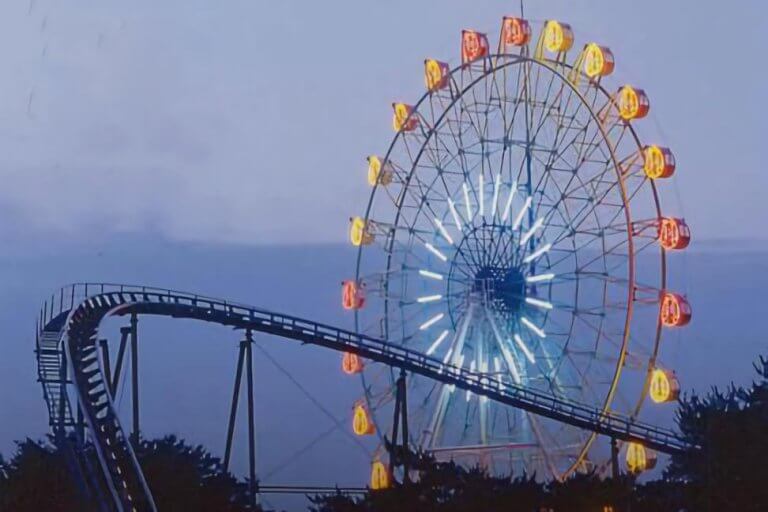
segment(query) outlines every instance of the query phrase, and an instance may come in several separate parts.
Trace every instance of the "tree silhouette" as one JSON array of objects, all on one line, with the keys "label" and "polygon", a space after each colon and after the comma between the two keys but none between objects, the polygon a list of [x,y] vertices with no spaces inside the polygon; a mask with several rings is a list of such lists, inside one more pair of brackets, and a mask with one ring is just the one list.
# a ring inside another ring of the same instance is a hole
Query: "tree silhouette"
[{"label": "tree silhouette", "polygon": [[[191,446],[172,435],[156,440],[140,440],[136,453],[159,510],[166,512],[234,512],[260,510],[249,506],[247,484],[224,472],[220,460],[209,453],[201,446]],[[38,442],[28,439],[17,444],[17,451],[8,462],[0,458],[0,512],[72,512],[84,510],[76,476],[64,448],[54,445],[50,439],[46,442]],[[96,468],[97,462],[91,453],[91,465]]]}]

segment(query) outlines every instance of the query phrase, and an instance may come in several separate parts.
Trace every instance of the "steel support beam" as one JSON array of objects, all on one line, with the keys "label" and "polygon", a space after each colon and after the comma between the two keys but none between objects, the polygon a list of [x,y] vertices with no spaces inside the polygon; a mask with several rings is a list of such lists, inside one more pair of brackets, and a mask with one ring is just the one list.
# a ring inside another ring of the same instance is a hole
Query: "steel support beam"
[{"label": "steel support beam", "polygon": [[118,351],[114,372],[110,386],[111,394],[114,397],[117,391],[117,388],[121,374],[124,358],[129,336],[132,328],[127,326],[125,327],[121,327],[120,331],[121,335],[121,339]]},{"label": "steel support beam", "polygon": [[229,467],[231,456],[231,451],[235,426],[239,401],[239,396],[241,384],[243,365],[246,347],[246,342],[242,341],[240,345],[234,387],[232,397],[225,448],[225,452],[223,464],[225,472],[229,471]]},{"label": "steel support beam", "polygon": [[130,321],[131,360],[131,368],[132,376],[131,380],[132,410],[132,430],[131,435],[134,446],[138,446],[140,435],[140,415],[139,390],[138,345],[137,327],[138,321],[138,314],[132,313]]},{"label": "steel support beam", "polygon": [[249,488],[252,504],[256,505],[257,485],[256,481],[255,438],[254,409],[253,384],[252,344],[253,344],[252,332],[249,328],[246,332],[246,351],[248,398],[248,414],[249,470]]}]

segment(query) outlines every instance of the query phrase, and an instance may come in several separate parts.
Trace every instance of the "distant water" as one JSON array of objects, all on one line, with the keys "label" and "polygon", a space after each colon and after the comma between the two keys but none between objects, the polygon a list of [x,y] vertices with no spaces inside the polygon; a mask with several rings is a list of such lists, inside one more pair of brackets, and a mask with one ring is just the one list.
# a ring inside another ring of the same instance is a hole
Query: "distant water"
[{"label": "distant water", "polygon": [[[0,453],[9,454],[15,439],[44,436],[48,426],[33,358],[34,320],[42,301],[59,286],[74,281],[106,281],[144,284],[180,289],[228,298],[350,328],[352,319],[339,308],[339,283],[353,273],[355,252],[347,246],[244,247],[182,243],[151,237],[123,236],[72,244],[18,242],[0,260]],[[348,436],[351,405],[360,394],[358,380],[341,375],[338,355],[325,350],[259,336],[259,344],[275,358],[284,370],[276,368],[259,350],[254,351],[260,472],[269,483],[308,482],[320,484],[359,485],[367,481],[371,442],[366,443],[368,453]],[[768,340],[759,321],[765,317],[765,291],[768,287],[768,248],[763,244],[742,245],[735,250],[732,243],[700,243],[672,261],[673,285],[687,291],[695,312],[691,326],[665,336],[661,358],[668,367],[675,368],[685,390],[706,391],[710,385],[745,384],[753,379],[752,363],[760,353],[768,354]],[[148,437],[172,432],[208,446],[215,453],[222,454],[239,334],[230,330],[187,321],[144,319],[140,324],[143,426]],[[245,445],[239,435],[234,469],[245,470]],[[288,371],[326,410],[320,410],[282,371]],[[656,421],[671,422],[673,407],[650,415]],[[123,413],[129,413],[128,393],[117,399]],[[302,500],[285,500],[278,503],[287,507],[298,506]],[[118,322],[112,321],[107,333],[114,333]],[[338,430],[329,416],[343,424]]]}]

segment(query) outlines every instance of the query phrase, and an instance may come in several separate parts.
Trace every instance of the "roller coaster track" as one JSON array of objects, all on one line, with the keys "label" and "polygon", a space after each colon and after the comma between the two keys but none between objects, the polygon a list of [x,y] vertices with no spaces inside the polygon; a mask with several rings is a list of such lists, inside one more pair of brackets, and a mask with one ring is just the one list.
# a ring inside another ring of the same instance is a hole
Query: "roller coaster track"
[{"label": "roller coaster track", "polygon": [[77,400],[99,461],[111,509],[128,512],[156,511],[156,507],[135,455],[134,450],[120,423],[99,355],[98,330],[103,318],[116,315],[153,315],[200,320],[234,328],[269,334],[338,351],[355,353],[363,357],[444,383],[535,414],[625,441],[634,441],[661,452],[676,453],[694,448],[673,431],[637,421],[625,416],[601,413],[599,409],[564,399],[452,365],[409,349],[343,329],[230,301],[170,290],[127,285],[82,283],[63,288],[48,301],[41,312],[36,337],[39,375],[53,430],[60,435],[75,429],[78,423],[73,417],[68,388]]}]

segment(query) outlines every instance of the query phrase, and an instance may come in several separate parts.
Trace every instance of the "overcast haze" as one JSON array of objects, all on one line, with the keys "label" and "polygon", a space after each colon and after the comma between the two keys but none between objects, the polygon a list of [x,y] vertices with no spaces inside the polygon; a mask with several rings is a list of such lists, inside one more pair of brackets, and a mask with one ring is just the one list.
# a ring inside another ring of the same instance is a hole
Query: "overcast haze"
[{"label": "overcast haze", "polygon": [[[457,61],[459,31],[467,27],[488,31],[495,40],[501,15],[517,13],[517,1],[411,1],[281,2],[184,0],[118,2],[114,0],[36,0],[4,2],[0,10],[0,61],[5,72],[0,83],[0,208],[6,221],[3,234],[89,237],[98,232],[151,231],[172,239],[257,244],[344,241],[348,216],[364,209],[368,192],[364,176],[364,156],[385,150],[391,137],[390,104],[393,99],[415,100],[423,92],[422,63],[425,56]],[[573,24],[578,44],[594,39],[610,46],[618,59],[615,83],[630,82],[643,86],[651,97],[653,118],[642,122],[643,135],[670,144],[679,160],[676,182],[683,204],[671,194],[665,204],[669,213],[685,213],[698,239],[766,237],[755,231],[756,220],[768,218],[768,202],[763,200],[768,174],[759,162],[766,114],[764,52],[768,45],[766,10],[762,2],[643,1],[557,1],[527,2],[527,15],[534,20],[553,16]]]}]

